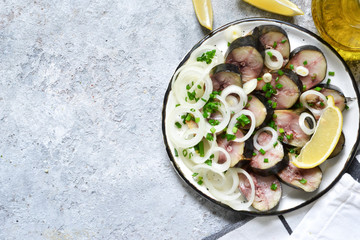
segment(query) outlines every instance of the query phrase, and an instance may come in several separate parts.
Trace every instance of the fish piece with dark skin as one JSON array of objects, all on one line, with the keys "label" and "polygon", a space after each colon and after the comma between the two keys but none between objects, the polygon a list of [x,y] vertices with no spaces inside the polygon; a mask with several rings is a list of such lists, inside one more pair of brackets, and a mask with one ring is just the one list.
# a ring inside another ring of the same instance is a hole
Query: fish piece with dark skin
[{"label": "fish piece with dark skin", "polygon": [[238,38],[231,43],[227,51],[226,56],[225,62],[236,65],[239,69],[242,75],[242,79],[244,83],[252,79],[259,77],[262,71],[264,63],[263,58],[259,51],[257,42],[251,34],[247,36]]},{"label": "fish piece with dark skin", "polygon": [[[278,179],[274,175],[265,177],[256,174],[252,172],[248,172],[252,178],[254,182],[255,188],[255,198],[252,207],[260,211],[264,212],[269,211],[275,208],[278,204],[281,198],[282,194],[282,188],[280,183]],[[240,179],[239,188],[244,195],[246,199],[250,199],[251,189],[249,181],[243,174],[239,174],[239,181]]]},{"label": "fish piece with dark skin", "polygon": [[298,168],[295,166],[290,162],[286,168],[285,168],[276,175],[281,179],[282,183],[283,182],[290,186],[294,187],[298,189],[301,189],[306,192],[312,192],[316,190],[320,185],[322,178],[322,172],[320,168],[321,167],[317,167],[309,169],[302,169]]},{"label": "fish piece with dark skin", "polygon": [[309,74],[306,76],[299,76],[299,78],[302,82],[306,90],[310,89],[318,84],[323,81],[326,76],[327,66],[327,62],[325,57],[319,48],[311,45],[305,45],[297,48],[292,51],[290,55],[290,59],[285,68],[296,70],[297,67],[301,66],[306,68],[309,70]]}]

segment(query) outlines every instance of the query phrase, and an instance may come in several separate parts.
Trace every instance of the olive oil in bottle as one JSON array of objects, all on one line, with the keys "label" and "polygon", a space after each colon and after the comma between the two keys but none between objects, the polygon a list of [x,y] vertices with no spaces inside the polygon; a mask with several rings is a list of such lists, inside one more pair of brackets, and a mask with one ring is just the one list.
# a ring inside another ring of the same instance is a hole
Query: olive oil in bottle
[{"label": "olive oil in bottle", "polygon": [[323,38],[325,40],[333,46],[345,60],[360,60],[360,0],[312,0],[312,14],[314,22],[320,34]]}]

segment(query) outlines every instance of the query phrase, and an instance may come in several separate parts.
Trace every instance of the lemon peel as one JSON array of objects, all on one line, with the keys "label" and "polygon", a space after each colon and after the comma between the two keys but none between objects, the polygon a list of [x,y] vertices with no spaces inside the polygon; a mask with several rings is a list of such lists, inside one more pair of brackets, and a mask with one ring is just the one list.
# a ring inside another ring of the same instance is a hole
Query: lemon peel
[{"label": "lemon peel", "polygon": [[304,13],[298,6],[291,2],[287,0],[243,0],[243,1],[263,10],[274,13],[286,16],[289,16],[304,15]]}]

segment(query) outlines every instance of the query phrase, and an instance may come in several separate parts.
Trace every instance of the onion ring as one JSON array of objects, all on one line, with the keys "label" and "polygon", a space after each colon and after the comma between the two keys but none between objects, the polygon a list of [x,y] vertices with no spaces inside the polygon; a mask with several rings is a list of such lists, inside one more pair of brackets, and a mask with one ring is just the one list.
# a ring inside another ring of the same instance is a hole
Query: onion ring
[{"label": "onion ring", "polygon": [[[259,129],[254,136],[253,140],[253,144],[256,149],[258,150],[262,149],[265,151],[267,151],[271,149],[277,140],[278,136],[277,132],[272,128],[270,127],[266,127]],[[271,140],[270,141],[267,145],[263,146],[260,145],[257,140],[259,135],[263,132],[265,132],[266,131],[271,132],[272,136]]]},{"label": "onion ring", "polygon": [[[316,122],[313,116],[310,114],[306,112],[304,112],[300,114],[299,120],[299,124],[302,130],[305,134],[310,135],[314,133],[316,128]],[[313,124],[313,128],[311,129],[306,126],[305,122],[306,118],[310,118]]]}]

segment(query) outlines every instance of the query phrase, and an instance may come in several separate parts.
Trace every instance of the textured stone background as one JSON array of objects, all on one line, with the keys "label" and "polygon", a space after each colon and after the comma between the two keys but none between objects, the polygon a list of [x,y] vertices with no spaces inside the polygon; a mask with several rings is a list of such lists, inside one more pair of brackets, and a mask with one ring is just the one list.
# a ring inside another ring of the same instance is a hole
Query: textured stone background
[{"label": "textured stone background", "polygon": [[[204,200],[182,182],[170,165],[163,143],[161,128],[161,114],[163,97],[171,76],[181,59],[207,32],[200,27],[194,14],[191,1],[100,0],[86,1],[80,0],[48,1],[0,0],[0,215],[0,239],[199,239],[247,217],[231,213]],[[287,18],[259,10],[239,0],[212,0],[214,12],[214,27],[245,17],[269,17],[289,21],[315,31],[311,16],[310,1],[294,1],[306,12],[305,16]],[[357,79],[360,79],[359,62],[349,63]]]}]

